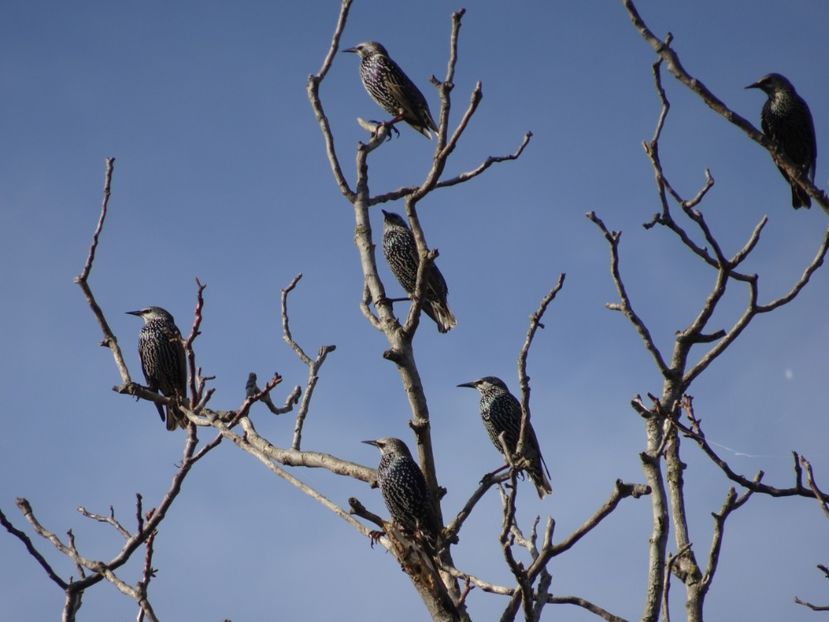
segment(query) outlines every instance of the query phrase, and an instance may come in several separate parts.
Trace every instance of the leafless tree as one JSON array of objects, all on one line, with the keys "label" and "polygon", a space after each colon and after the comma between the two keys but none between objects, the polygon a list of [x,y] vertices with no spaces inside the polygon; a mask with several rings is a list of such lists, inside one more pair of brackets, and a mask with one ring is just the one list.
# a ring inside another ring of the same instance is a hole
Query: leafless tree
[{"label": "leafless tree", "polygon": [[[556,538],[554,518],[537,516],[529,525],[520,525],[515,514],[520,501],[519,470],[514,466],[498,476],[484,478],[461,508],[446,508],[434,459],[427,397],[421,380],[413,340],[418,329],[425,283],[423,276],[438,252],[429,248],[417,208],[432,193],[472,181],[494,165],[518,160],[532,139],[528,131],[511,154],[485,157],[477,167],[450,175],[445,171],[484,95],[478,82],[455,128],[449,126],[455,73],[460,64],[459,36],[464,10],[452,13],[447,70],[442,79],[431,77],[440,99],[437,139],[430,168],[420,182],[382,193],[372,193],[369,175],[370,154],[387,144],[389,127],[365,123],[369,139],[356,145],[356,179],[346,178],[319,90],[338,51],[352,0],[342,0],[337,22],[320,70],[308,78],[307,94],[320,129],[334,181],[353,212],[363,285],[361,309],[368,325],[384,335],[388,345],[382,356],[396,367],[409,405],[418,461],[444,526],[436,549],[352,497],[345,508],[298,478],[303,468],[315,468],[377,486],[375,470],[336,456],[302,448],[302,436],[322,367],[335,345],[322,345],[313,357],[292,337],[287,300],[301,279],[299,274],[282,290],[280,311],[283,339],[308,370],[305,386],[292,389],[278,407],[271,396],[282,380],[277,373],[260,390],[255,374],[250,374],[243,403],[231,411],[212,408],[214,393],[196,360],[195,348],[205,305],[205,286],[198,281],[193,324],[185,345],[189,369],[189,402],[181,406],[189,421],[181,463],[168,489],[154,509],[145,512],[142,495],[137,495],[134,532],[112,510],[101,515],[79,507],[81,515],[116,529],[125,542],[109,561],[91,559],[80,553],[70,530],[65,541],[40,523],[27,499],[16,502],[29,528],[74,563],[78,578],[65,578],[56,572],[29,536],[0,512],[0,521],[65,593],[62,620],[75,620],[85,591],[105,579],[138,604],[137,620],[158,620],[147,591],[153,576],[153,539],[193,465],[226,440],[348,523],[359,534],[384,547],[396,558],[434,620],[468,620],[466,602],[473,589],[503,597],[502,620],[540,620],[545,605],[573,604],[609,621],[620,621],[610,602],[601,606],[580,596],[553,594],[549,562],[573,548],[612,515],[623,499],[648,497],[653,508],[642,621],[670,620],[669,594],[673,577],[684,585],[687,620],[702,621],[705,599],[714,579],[729,516],[756,496],[812,498],[829,518],[829,496],[819,489],[809,460],[794,453],[794,484],[784,488],[765,482],[763,471],[748,476],[735,471],[707,440],[689,392],[693,383],[742,333],[755,318],[793,302],[823,263],[829,248],[829,233],[786,294],[766,302],[759,298],[759,275],[743,272],[742,265],[759,244],[768,219],[762,217],[738,249],[725,249],[705,219],[702,205],[715,180],[707,170],[698,193],[683,198],[671,184],[660,160],[659,141],[671,107],[662,82],[663,68],[764,149],[828,212],[829,202],[755,127],[730,109],[682,66],[669,34],[661,39],[650,31],[631,0],[622,0],[635,28],[658,55],[653,67],[654,87],[661,106],[653,136],[642,145],[654,172],[659,210],[643,227],[668,230],[685,249],[711,270],[715,281],[690,323],[676,334],[669,353],[659,348],[628,291],[621,263],[621,232],[611,230],[594,211],[586,215],[608,243],[611,277],[618,298],[606,307],[623,315],[640,337],[662,384],[660,395],[635,396],[630,405],[644,424],[645,446],[639,454],[645,483],[609,482],[609,498],[569,534]],[[420,256],[417,281],[407,312],[398,316],[377,269],[376,240],[369,217],[372,207],[401,200]],[[454,564],[452,553],[466,520],[493,488],[499,494],[502,510],[501,529],[495,534],[513,578],[512,585],[498,585]],[[103,202],[86,261],[76,280],[103,333],[102,345],[110,349],[122,382],[114,391],[164,405],[170,400],[133,381],[89,280],[110,202],[114,160],[106,161]],[[731,482],[720,508],[688,508],[681,451],[700,452],[722,471],[724,486]],[[533,311],[517,359],[523,431],[531,417],[527,358],[543,317],[565,284],[561,273]],[[275,415],[296,413],[290,447],[281,447],[258,433],[254,422],[257,403]],[[687,521],[691,512],[711,511],[713,528],[707,553],[698,555],[700,539],[692,537]],[[727,296],[745,296],[745,309],[729,328],[712,325],[715,310]],[[134,585],[115,574],[140,549],[145,554],[142,574]],[[209,441],[199,443],[198,432],[212,434]],[[828,609],[796,599],[814,610]],[[826,566],[817,567],[829,577]]]}]

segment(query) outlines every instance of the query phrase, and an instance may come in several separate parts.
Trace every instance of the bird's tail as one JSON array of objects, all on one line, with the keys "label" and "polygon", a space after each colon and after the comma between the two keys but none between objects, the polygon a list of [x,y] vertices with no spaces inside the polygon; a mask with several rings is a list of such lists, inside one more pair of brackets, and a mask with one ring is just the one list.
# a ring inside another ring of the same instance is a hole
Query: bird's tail
[{"label": "bird's tail", "polygon": [[552,488],[548,478],[544,472],[538,468],[535,469],[529,470],[528,473],[532,480],[536,488],[537,493],[540,499],[543,499],[546,494],[552,494]]},{"label": "bird's tail", "polygon": [[447,332],[457,325],[457,321],[447,305],[437,302],[432,302],[426,307],[428,315],[436,322],[439,332],[443,333]]},{"label": "bird's tail", "polygon": [[438,135],[438,128],[432,117],[428,107],[424,109],[421,109],[415,118],[404,117],[407,123],[414,129],[430,140],[432,139],[432,133],[436,136]]},{"label": "bird's tail", "polygon": [[531,443],[535,447],[536,459],[530,459],[530,465],[527,469],[527,471],[533,481],[540,499],[543,499],[544,495],[552,493],[552,488],[549,479],[549,471],[543,456],[538,448],[538,442],[535,437],[534,432],[530,429],[533,433]]},{"label": "bird's tail", "polygon": [[795,209],[802,207],[811,208],[811,198],[803,189],[794,182],[791,183],[792,204]]},{"label": "bird's tail", "polygon": [[165,413],[164,406],[158,403],[154,403],[156,407],[162,421],[163,423],[165,420]]},{"label": "bird's tail", "polygon": [[427,127],[422,125],[418,125],[410,124],[413,128],[430,140],[432,139],[432,131]]},{"label": "bird's tail", "polygon": [[188,424],[188,420],[185,414],[176,406],[171,404],[167,406],[166,415],[166,427],[168,431],[174,431],[179,427],[185,429]]}]

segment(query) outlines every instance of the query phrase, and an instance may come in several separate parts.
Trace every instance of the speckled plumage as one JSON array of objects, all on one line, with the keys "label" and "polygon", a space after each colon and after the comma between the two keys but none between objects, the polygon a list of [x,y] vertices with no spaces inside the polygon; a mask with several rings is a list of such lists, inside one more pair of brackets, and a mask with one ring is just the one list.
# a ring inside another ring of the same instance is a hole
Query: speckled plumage
[{"label": "speckled plumage", "polygon": [[[395,213],[382,210],[384,215],[383,252],[392,272],[405,291],[411,296],[415,290],[419,260],[414,236],[403,218]],[[425,286],[423,292],[422,310],[437,324],[439,332],[445,333],[458,324],[447,303],[448,287],[440,271],[433,262],[424,272]]]},{"label": "speckled plumage", "polygon": [[440,531],[435,512],[434,504],[422,473],[405,443],[397,438],[387,437],[363,442],[378,447],[382,455],[377,470],[378,484],[386,506],[393,520],[407,531],[414,532],[419,530],[434,542]]},{"label": "speckled plumage", "polygon": [[[503,433],[506,446],[511,454],[515,454],[519,439],[522,414],[520,403],[509,391],[504,382],[496,377],[488,376],[474,381],[458,385],[462,387],[476,388],[480,393],[480,413],[486,430],[495,447],[503,454],[503,450],[499,437]],[[547,470],[532,423],[528,422],[524,454],[529,464],[526,469],[535,486],[540,499],[552,492]],[[510,458],[505,456],[507,463],[511,462]]]},{"label": "speckled plumage", "polygon": [[437,132],[437,127],[433,119],[427,102],[422,93],[389,55],[382,45],[373,41],[360,43],[343,51],[357,53],[360,58],[360,76],[365,89],[376,103],[394,117],[389,123],[396,123],[400,119],[431,140],[431,131]]},{"label": "speckled plumage", "polygon": [[[763,131],[792,162],[797,165],[809,180],[814,181],[817,148],[813,120],[808,105],[798,94],[792,84],[782,75],[772,72],[745,88],[758,88],[768,96],[761,113],[761,126]],[[783,168],[778,168],[791,187],[793,208],[811,207],[811,200],[807,193],[800,188]]]},{"label": "speckled plumage", "polygon": [[[183,400],[186,394],[187,371],[185,354],[180,332],[171,314],[160,307],[149,307],[127,313],[143,318],[144,324],[139,333],[138,350],[143,372],[149,389],[167,396]],[[168,405],[165,411],[161,404],[155,405],[168,430],[175,430],[177,426],[186,427],[188,418],[174,405]]]}]

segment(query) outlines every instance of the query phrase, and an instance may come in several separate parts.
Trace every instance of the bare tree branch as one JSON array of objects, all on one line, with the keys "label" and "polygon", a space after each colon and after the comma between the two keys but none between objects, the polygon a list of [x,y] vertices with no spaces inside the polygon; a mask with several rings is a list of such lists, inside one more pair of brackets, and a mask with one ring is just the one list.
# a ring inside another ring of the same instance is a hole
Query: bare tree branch
[{"label": "bare tree branch", "polygon": [[81,273],[73,281],[79,285],[104,335],[101,345],[110,349],[113,355],[115,363],[124,384],[131,384],[130,376],[116,339],[104,316],[103,312],[94,297],[88,283],[88,278],[92,268],[100,236],[106,216],[111,192],[111,184],[114,168],[115,158],[107,158],[106,163],[103,197],[99,218],[93,234],[87,258]]},{"label": "bare tree branch", "polygon": [[454,539],[478,502],[493,485],[502,483],[511,477],[509,473],[505,472],[495,476],[485,476],[478,487],[454,519],[449,523],[445,529],[445,538],[448,540]]},{"label": "bare tree branch", "polygon": [[543,552],[530,568],[530,572],[534,573],[549,561],[545,557],[552,558],[568,550],[612,513],[618,504],[624,499],[630,497],[636,499],[651,494],[651,489],[648,485],[627,483],[620,480],[616,480],[613,491],[607,501],[588,519],[568,536],[556,545],[549,547],[548,551]]},{"label": "bare tree branch", "polygon": [[[157,532],[155,531],[150,534],[145,543],[145,559],[141,578],[136,586],[137,600],[139,604],[139,613],[138,620],[148,619],[153,620],[155,616],[147,596],[147,592],[150,581],[154,577],[156,572],[152,565],[154,549],[154,540]],[[150,510],[146,516],[148,520],[152,518],[154,510]]]},{"label": "bare tree branch", "polygon": [[799,458],[799,462],[802,468],[805,470],[808,487],[813,493],[824,515],[829,519],[829,502],[826,501],[827,495],[821,492],[814,479],[813,469],[811,464],[802,454]]},{"label": "bare tree branch", "polygon": [[[810,602],[801,600],[799,597],[795,596],[794,601],[797,604],[802,605],[814,611],[829,611],[829,605],[815,605]],[[826,578],[829,579],[829,568],[826,566],[818,563],[817,568],[822,571]]]},{"label": "bare tree branch", "polygon": [[92,520],[108,524],[118,531],[126,540],[133,536],[115,517],[114,510],[111,505],[109,515],[103,516],[105,515],[96,514],[89,511],[84,506],[78,506],[77,511],[83,516]]},{"label": "bare tree branch", "polygon": [[718,513],[712,513],[715,523],[711,546],[708,557],[707,566],[702,578],[701,584],[701,589],[707,591],[710,587],[718,564],[724,533],[725,521],[732,512],[740,508],[750,497],[753,493],[753,490],[748,490],[738,497],[734,489],[730,487],[725,501],[722,507]]},{"label": "bare tree branch", "polygon": [[[292,411],[294,406],[299,402],[302,392],[301,387],[297,384],[285,399],[283,406],[279,407],[275,405],[269,394],[264,394],[260,401],[267,406],[270,412],[276,415],[284,414]],[[257,385],[257,375],[250,371],[246,385],[246,397],[253,397],[262,392]]]},{"label": "bare tree branch", "polygon": [[556,596],[548,595],[547,602],[551,604],[571,604],[582,608],[609,622],[627,622],[624,618],[615,615],[607,611],[599,606],[584,598],[575,596]]},{"label": "bare tree branch", "polygon": [[191,397],[190,408],[194,408],[201,400],[201,391],[204,385],[201,385],[197,388],[196,382],[197,372],[193,347],[195,340],[200,334],[200,329],[204,304],[204,298],[203,293],[207,284],[202,284],[197,277],[195,280],[197,287],[197,300],[194,312],[194,317],[190,334],[184,342],[184,348],[188,363],[190,390]]},{"label": "bare tree branch", "polygon": [[[515,452],[519,455],[524,455],[523,449],[526,442],[527,430],[531,417],[529,405],[530,389],[527,371],[527,359],[529,351],[538,328],[545,328],[541,322],[548,306],[554,299],[563,286],[566,274],[561,273],[553,286],[543,297],[537,309],[530,317],[530,323],[518,359],[518,374],[521,398],[520,402],[522,414],[518,441]],[[543,464],[543,457],[539,452],[539,459]]]},{"label": "bare tree branch", "polygon": [[592,211],[587,213],[586,217],[600,229],[609,245],[611,253],[611,274],[621,301],[619,304],[607,305],[612,310],[617,310],[622,312],[634,326],[642,339],[648,352],[652,355],[660,372],[664,375],[670,373],[661,353],[656,346],[645,324],[634,310],[621,277],[619,269],[619,253],[618,249],[621,232],[617,231],[609,231],[602,220]]},{"label": "bare tree branch", "polygon": [[[442,180],[436,183],[433,189],[438,189],[450,187],[466,182],[488,170],[494,164],[517,160],[522,154],[533,136],[532,132],[527,132],[523,137],[522,141],[518,148],[511,154],[499,156],[490,156],[476,168],[461,173],[451,178]],[[369,202],[371,206],[387,202],[398,200],[414,193],[419,187],[405,187],[389,192],[372,197]]]},{"label": "bare tree branch", "polygon": [[244,432],[244,437],[234,433],[229,426],[215,416],[211,422],[221,435],[258,460],[269,470],[330,510],[365,535],[368,535],[368,530],[347,512],[322,494],[278,466],[277,462],[291,466],[322,467],[336,473],[369,482],[375,479],[374,470],[341,460],[329,455],[312,452],[302,452],[291,449],[278,449],[258,434],[249,418],[241,417],[239,421]]},{"label": "bare tree branch", "polygon": [[502,526],[499,538],[505,560],[518,584],[511,600],[501,617],[501,622],[508,622],[514,619],[519,603],[523,608],[526,622],[532,622],[532,612],[533,608],[532,595],[532,583],[522,564],[518,562],[512,552],[512,540],[510,534],[515,523],[516,502],[517,490],[517,470],[513,468],[510,473],[510,490],[509,495],[504,491],[504,487],[499,485],[503,510]]},{"label": "bare tree branch", "polygon": [[100,236],[107,213],[108,204],[111,194],[111,182],[114,169],[115,158],[107,158],[105,162],[105,175],[102,204],[98,222],[94,231],[87,258],[80,274],[76,277],[75,282],[79,282],[87,280],[92,268]]},{"label": "bare tree branch", "polygon": [[311,359],[297,343],[293,338],[290,330],[287,303],[288,294],[294,289],[303,275],[299,273],[294,278],[281,292],[281,311],[283,334],[283,340],[288,344],[298,357],[308,368],[308,378],[296,419],[291,447],[296,450],[300,450],[302,431],[305,419],[307,415],[314,389],[318,380],[318,372],[328,354],[337,348],[333,345],[321,346],[315,360]]},{"label": "bare tree branch", "polygon": [[676,555],[669,555],[665,571],[663,587],[663,604],[662,606],[664,622],[670,622],[669,593],[670,595],[670,583],[671,577],[674,572],[674,568],[677,561],[691,549],[691,544],[685,544],[680,549]]},{"label": "bare tree branch", "polygon": [[319,70],[316,74],[309,75],[306,90],[313,110],[320,127],[325,144],[326,151],[335,180],[342,194],[352,203],[356,198],[356,194],[348,185],[336,154],[333,135],[329,122],[325,114],[319,94],[320,85],[328,72],[338,49],[341,36],[346,23],[352,0],[341,0],[341,6],[337,21],[328,51]]},{"label": "bare tree branch", "polygon": [[[62,578],[57,575],[51,566],[33,544],[30,538],[22,531],[18,529],[12,524],[0,509],[0,522],[7,531],[21,541],[29,553],[38,563],[43,569],[52,581],[58,585],[61,589],[66,590],[68,585]],[[18,508],[23,503],[28,504],[28,502],[24,499],[18,497],[17,502]]]},{"label": "bare tree branch", "polygon": [[795,597],[793,601],[797,604],[805,606],[810,609],[817,612],[822,611],[829,611],[829,605],[815,605],[809,602],[804,601],[797,597]]}]

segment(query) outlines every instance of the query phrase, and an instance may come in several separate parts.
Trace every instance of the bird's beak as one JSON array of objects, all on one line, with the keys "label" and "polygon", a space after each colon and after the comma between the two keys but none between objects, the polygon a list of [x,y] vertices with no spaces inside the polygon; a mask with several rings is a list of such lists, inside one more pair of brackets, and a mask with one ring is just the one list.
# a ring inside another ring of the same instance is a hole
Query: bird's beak
[{"label": "bird's beak", "polygon": [[365,440],[360,442],[371,445],[379,448],[379,443],[375,440]]},{"label": "bird's beak", "polygon": [[351,48],[343,49],[342,52],[345,53],[357,53],[357,48],[353,47]]},{"label": "bird's beak", "polygon": [[478,381],[471,381],[466,383],[458,384],[457,387],[476,388],[476,382]]},{"label": "bird's beak", "polygon": [[760,88],[760,86],[759,82],[756,82],[744,87],[745,89]]},{"label": "bird's beak", "polygon": [[128,314],[141,317],[140,316],[142,315],[142,311],[141,310],[138,310],[134,311],[127,311],[126,314]]},{"label": "bird's beak", "polygon": [[391,213],[385,210],[381,209],[382,214],[383,212],[384,217],[388,217],[390,214]]}]

